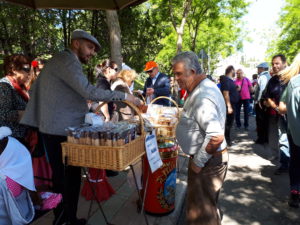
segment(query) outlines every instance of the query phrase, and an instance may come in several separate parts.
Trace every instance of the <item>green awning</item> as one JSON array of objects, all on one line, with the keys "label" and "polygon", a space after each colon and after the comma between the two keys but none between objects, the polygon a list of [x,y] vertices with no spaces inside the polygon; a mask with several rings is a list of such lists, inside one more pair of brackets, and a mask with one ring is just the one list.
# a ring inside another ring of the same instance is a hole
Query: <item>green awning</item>
[{"label": "green awning", "polygon": [[4,1],[33,8],[36,9],[47,9],[51,8],[64,9],[106,9],[117,10],[122,9],[129,6],[141,4],[147,0],[74,0],[76,1],[68,0],[4,0]]}]

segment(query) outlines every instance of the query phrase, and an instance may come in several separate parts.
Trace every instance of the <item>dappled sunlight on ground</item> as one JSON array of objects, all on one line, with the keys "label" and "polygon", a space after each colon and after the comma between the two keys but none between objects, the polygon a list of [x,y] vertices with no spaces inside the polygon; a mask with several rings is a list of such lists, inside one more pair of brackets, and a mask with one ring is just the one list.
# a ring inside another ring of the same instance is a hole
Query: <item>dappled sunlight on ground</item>
[{"label": "dappled sunlight on ground", "polygon": [[267,146],[258,145],[254,144],[255,134],[255,122],[254,118],[250,118],[250,131],[246,131],[234,130],[235,144],[229,148],[229,167],[225,182],[220,197],[220,203],[223,214],[222,225],[291,225],[300,224],[300,210],[294,209],[290,209],[287,204],[289,188],[289,180],[287,174],[278,176],[274,175],[277,163],[269,161],[270,155]]}]

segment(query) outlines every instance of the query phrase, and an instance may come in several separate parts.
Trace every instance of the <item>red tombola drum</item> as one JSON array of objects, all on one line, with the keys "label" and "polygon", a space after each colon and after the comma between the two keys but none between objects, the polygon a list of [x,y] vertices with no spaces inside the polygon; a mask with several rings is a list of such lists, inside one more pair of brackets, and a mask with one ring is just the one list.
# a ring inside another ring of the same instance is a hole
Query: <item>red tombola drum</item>
[{"label": "red tombola drum", "polygon": [[[152,174],[149,164],[147,160],[147,156],[145,154],[143,161],[143,185],[146,189],[146,193],[144,205],[144,209],[147,213],[156,214],[165,214],[169,213],[173,211],[175,207],[175,201],[176,179],[176,165],[178,153],[177,145],[171,146],[173,147],[159,148],[160,155],[163,162],[162,167],[157,170]],[[147,178],[148,176],[148,183],[146,188]]]}]

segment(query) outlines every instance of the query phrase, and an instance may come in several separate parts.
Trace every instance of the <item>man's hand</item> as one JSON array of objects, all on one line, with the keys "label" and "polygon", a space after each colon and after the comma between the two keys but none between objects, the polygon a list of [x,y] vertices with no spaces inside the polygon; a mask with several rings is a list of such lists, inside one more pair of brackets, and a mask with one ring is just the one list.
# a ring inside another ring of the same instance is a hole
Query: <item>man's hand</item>
[{"label": "man's hand", "polygon": [[224,139],[224,135],[219,135],[215,136],[211,137],[211,138],[205,149],[207,153],[212,154],[214,154],[222,143]]},{"label": "man's hand", "polygon": [[263,103],[266,107],[270,107],[270,105],[268,101],[266,99]]},{"label": "man's hand", "polygon": [[126,100],[138,106],[142,105],[143,103],[140,99],[130,94],[127,94],[127,96]]},{"label": "man's hand", "polygon": [[233,112],[232,106],[230,104],[227,109],[228,109],[227,114],[232,114]]},{"label": "man's hand", "polygon": [[154,93],[154,89],[152,88],[147,88],[146,93],[147,96],[149,96],[153,94]]},{"label": "man's hand", "polygon": [[196,174],[200,173],[200,172],[202,168],[203,167],[198,167],[192,160],[191,163],[191,168]]}]

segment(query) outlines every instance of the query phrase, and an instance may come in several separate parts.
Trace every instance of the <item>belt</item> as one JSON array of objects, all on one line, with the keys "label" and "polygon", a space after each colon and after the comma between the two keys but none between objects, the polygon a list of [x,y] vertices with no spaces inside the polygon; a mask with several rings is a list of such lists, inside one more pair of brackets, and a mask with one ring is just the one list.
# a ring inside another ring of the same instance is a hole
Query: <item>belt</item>
[{"label": "belt", "polygon": [[[212,154],[212,156],[219,156],[227,152],[227,148],[222,149],[224,150],[218,151]],[[193,160],[194,156],[194,155],[190,155],[190,156]]]},{"label": "belt", "polygon": [[215,156],[218,156],[223,154],[227,152],[227,148],[224,148],[223,150],[215,152],[215,153],[211,155]]}]

